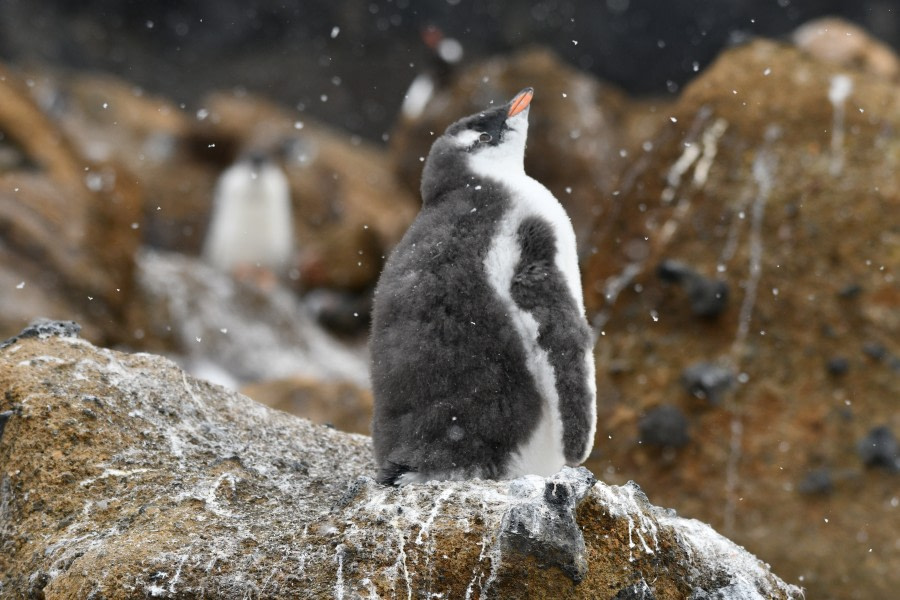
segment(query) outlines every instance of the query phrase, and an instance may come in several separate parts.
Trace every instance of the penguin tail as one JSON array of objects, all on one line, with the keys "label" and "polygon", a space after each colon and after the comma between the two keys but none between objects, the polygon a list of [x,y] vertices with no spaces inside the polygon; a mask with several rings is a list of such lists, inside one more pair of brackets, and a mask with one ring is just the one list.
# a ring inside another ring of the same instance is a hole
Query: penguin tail
[{"label": "penguin tail", "polygon": [[399,480],[405,473],[416,472],[412,467],[388,460],[383,463],[376,477],[376,482],[382,485],[395,486],[399,486]]}]

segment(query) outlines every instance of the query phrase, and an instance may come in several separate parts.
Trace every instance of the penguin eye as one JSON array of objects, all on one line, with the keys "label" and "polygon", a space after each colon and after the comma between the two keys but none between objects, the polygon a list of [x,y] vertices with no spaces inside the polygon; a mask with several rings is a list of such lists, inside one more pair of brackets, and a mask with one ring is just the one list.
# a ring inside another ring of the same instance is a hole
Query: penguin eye
[{"label": "penguin eye", "polygon": [[490,134],[486,133],[481,133],[479,137],[479,141],[483,143],[487,143],[491,141],[492,140],[492,136]]}]

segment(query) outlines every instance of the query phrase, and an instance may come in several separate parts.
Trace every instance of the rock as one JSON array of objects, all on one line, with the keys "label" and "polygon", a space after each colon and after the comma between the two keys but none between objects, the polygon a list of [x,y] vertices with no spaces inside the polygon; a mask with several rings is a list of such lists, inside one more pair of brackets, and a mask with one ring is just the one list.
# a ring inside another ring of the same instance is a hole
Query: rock
[{"label": "rock", "polygon": [[819,60],[833,63],[838,67],[864,71],[883,78],[896,81],[900,78],[900,61],[890,47],[879,41],[859,26],[843,19],[832,17],[825,17],[810,21],[796,29],[792,35],[794,44],[804,52]]},{"label": "rock", "polygon": [[691,312],[697,317],[715,317],[722,313],[727,306],[728,296],[728,286],[726,282],[721,280],[708,278],[696,272],[686,265],[677,261],[665,260],[657,267],[657,275],[664,281],[680,285],[684,290],[690,302]]},{"label": "rock", "polygon": [[576,583],[583,580],[588,570],[585,544],[575,517],[576,509],[597,481],[586,468],[580,467],[576,471],[568,468],[549,478],[530,477],[514,480],[510,485],[509,494],[518,501],[504,514],[499,536],[501,548],[505,551],[513,550],[527,556],[535,556],[542,564],[558,567]]},{"label": "rock", "polygon": [[[547,480],[531,476],[513,481],[436,482],[399,488],[378,486],[368,475],[374,472],[369,438],[335,431],[264,407],[244,397],[190,377],[165,359],[147,354],[130,355],[98,348],[78,338],[23,338],[0,351],[0,412],[15,411],[0,442],[0,547],[0,592],[14,597],[79,598],[213,597],[231,598],[443,596],[457,598],[606,597],[639,581],[649,582],[655,599],[677,599],[699,591],[721,598],[801,598],[800,590],[781,581],[760,561],[701,523],[650,505],[638,487],[597,485],[584,469],[565,469]],[[580,584],[569,576],[586,564]]]},{"label": "rock", "polygon": [[11,336],[37,315],[59,318],[75,316],[84,326],[86,336],[98,342],[121,343],[128,339],[127,330],[140,320],[133,310],[133,255],[139,243],[141,195],[125,169],[115,162],[97,162],[80,152],[73,140],[42,110],[31,89],[17,75],[0,65],[0,129],[3,133],[3,146],[15,156],[0,172],[0,230],[4,241],[0,247],[0,337]]},{"label": "rock", "polygon": [[837,293],[840,298],[845,299],[853,299],[858,297],[862,292],[862,287],[857,284],[851,284],[853,283],[847,285],[840,289]]},{"label": "rock", "polygon": [[884,360],[887,356],[888,352],[884,345],[877,342],[868,341],[863,344],[862,349],[864,354],[873,360],[878,361]]},{"label": "rock", "polygon": [[318,288],[303,295],[304,302],[319,323],[331,332],[343,336],[357,336],[368,333],[371,321],[372,295],[368,293],[356,293],[330,289]]},{"label": "rock", "polygon": [[[650,496],[687,515],[703,516],[796,582],[801,575],[809,597],[891,597],[900,589],[900,555],[883,523],[894,521],[897,510],[883,499],[896,496],[896,482],[878,472],[861,474],[858,485],[839,485],[822,504],[795,492],[809,470],[826,465],[835,473],[861,470],[856,445],[874,421],[896,427],[898,375],[885,361],[855,360],[849,353],[868,342],[883,345],[887,356],[900,356],[900,206],[900,113],[896,84],[850,67],[819,61],[789,45],[758,39],[725,52],[685,88],[665,115],[671,119],[651,140],[650,150],[630,165],[633,183],[619,186],[616,209],[596,227],[589,245],[597,251],[584,262],[585,301],[603,333],[598,339],[598,454],[586,465],[615,484],[639,477]],[[635,446],[621,428],[635,428],[640,415],[683,394],[682,372],[709,357],[732,367],[736,382],[723,405],[691,415],[691,446],[678,454],[677,470],[653,449]],[[699,320],[656,274],[656,265],[673,256],[696,272],[725,280],[732,294],[728,306],[715,320]],[[847,355],[853,366],[838,382],[824,368],[829,358]],[[837,295],[850,281],[864,291],[850,301]],[[603,365],[628,364],[628,373],[611,375]],[[846,545],[843,540],[864,538],[866,543]]]},{"label": "rock", "polygon": [[365,434],[370,434],[373,408],[372,394],[370,390],[348,382],[323,381],[319,379],[291,377],[283,379],[263,381],[246,385],[239,391],[249,397],[269,407],[308,419],[316,424],[329,425],[346,432]]},{"label": "rock", "polygon": [[0,343],[0,349],[13,344],[23,339],[38,337],[42,339],[53,336],[77,338],[81,331],[81,326],[77,323],[73,321],[56,321],[42,318],[38,318],[33,321],[23,330],[19,334]]},{"label": "rock", "polygon": [[833,491],[834,487],[834,482],[831,471],[826,468],[819,468],[809,472],[798,485],[797,488],[800,493],[812,495],[821,494],[827,494]]},{"label": "rock", "polygon": [[0,440],[2,440],[3,434],[5,427],[6,423],[9,419],[14,413],[11,409],[6,411],[0,412]]},{"label": "rock", "polygon": [[664,405],[650,409],[638,423],[640,441],[645,445],[678,448],[686,445],[690,440],[688,429],[689,423],[683,412],[678,407],[671,405]]},{"label": "rock", "polygon": [[866,466],[881,467],[891,471],[900,471],[900,443],[888,427],[883,425],[872,428],[865,437],[858,442],[857,448],[860,459]]},{"label": "rock", "polygon": [[621,589],[616,595],[613,600],[656,600],[656,598],[648,584],[642,580],[640,582]]},{"label": "rock", "polygon": [[846,357],[840,356],[835,356],[830,358],[829,358],[826,364],[826,369],[829,374],[835,377],[840,377],[844,375],[849,371],[850,365],[849,361]]},{"label": "rock", "polygon": [[[598,216],[607,214],[611,209],[611,195],[622,160],[620,151],[627,154],[629,150],[621,122],[626,120],[625,98],[619,90],[571,68],[546,48],[532,48],[510,56],[491,59],[462,70],[449,87],[436,93],[420,118],[414,121],[400,120],[391,137],[391,151],[403,181],[418,196],[422,164],[435,138],[460,116],[478,111],[491,102],[505,100],[527,85],[535,88],[535,96],[530,115],[528,146],[525,161],[526,172],[546,186],[565,207],[573,222],[580,248],[584,251],[589,232]],[[653,122],[662,121],[661,114]]]},{"label": "rock", "polygon": [[166,340],[166,348],[173,347],[190,362],[204,368],[217,367],[241,383],[298,376],[317,379],[349,381],[361,386],[368,386],[368,370],[365,349],[351,350],[335,341],[317,324],[294,294],[283,286],[266,290],[238,281],[197,259],[178,254],[147,250],[139,253],[137,278],[148,309],[148,337]]},{"label": "rock", "polygon": [[691,365],[684,369],[681,375],[681,383],[690,394],[700,399],[705,399],[712,405],[720,405],[726,393],[731,389],[735,382],[735,377],[731,368],[719,364],[704,362],[699,362]]}]

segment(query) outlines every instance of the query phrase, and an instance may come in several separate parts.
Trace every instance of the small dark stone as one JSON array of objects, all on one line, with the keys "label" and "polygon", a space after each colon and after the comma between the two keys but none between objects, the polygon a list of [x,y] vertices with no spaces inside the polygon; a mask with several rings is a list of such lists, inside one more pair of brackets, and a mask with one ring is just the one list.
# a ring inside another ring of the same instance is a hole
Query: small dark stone
[{"label": "small dark stone", "polygon": [[657,276],[662,280],[671,283],[680,284],[688,274],[693,273],[688,266],[678,261],[668,259],[661,262],[657,268]]},{"label": "small dark stone", "polygon": [[309,471],[309,465],[303,462],[296,460],[288,460],[280,457],[273,460],[273,465],[281,469],[287,470],[306,475]]},{"label": "small dark stone", "polygon": [[82,397],[82,401],[86,403],[92,403],[99,407],[103,407],[103,403],[101,399],[95,396],[91,395],[86,395]]},{"label": "small dark stone", "polygon": [[657,600],[652,590],[645,581],[641,580],[641,581],[627,587],[620,589],[618,593],[614,596],[613,600]]},{"label": "small dark stone", "polygon": [[692,365],[683,370],[681,377],[682,384],[689,393],[698,398],[707,400],[714,405],[720,404],[728,390],[733,386],[735,377],[731,369],[714,363],[700,362]]},{"label": "small dark stone", "polygon": [[333,511],[337,511],[342,509],[349,505],[359,494],[362,489],[374,483],[374,481],[370,478],[365,476],[361,476],[352,482],[338,500],[334,504],[331,509]]},{"label": "small dark stone", "polygon": [[836,356],[829,359],[826,364],[826,368],[829,374],[836,377],[843,376],[848,372],[850,365],[849,361],[847,358],[840,356]]},{"label": "small dark stone", "polygon": [[0,413],[0,440],[2,440],[4,430],[6,424],[10,417],[14,414],[13,411],[5,411]]},{"label": "small dark stone", "polygon": [[810,471],[798,485],[797,488],[800,493],[812,495],[823,494],[829,493],[833,490],[834,484],[831,472],[828,468],[821,468]]},{"label": "small dark stone", "polygon": [[687,444],[690,440],[688,432],[688,421],[681,409],[673,405],[663,405],[652,409],[639,421],[638,425],[640,441],[644,444],[655,446],[670,447],[681,447]]},{"label": "small dark stone", "polygon": [[352,336],[368,330],[371,319],[372,302],[371,294],[358,294],[321,289],[317,289],[310,292],[304,296],[304,302],[321,325],[334,333],[341,335]]},{"label": "small dark stone", "polygon": [[670,260],[665,260],[657,266],[657,276],[664,281],[681,285],[687,294],[690,301],[691,310],[694,315],[700,317],[716,317],[726,309],[729,293],[728,285],[725,281],[706,277],[697,272],[687,265],[678,261]]},{"label": "small dark stone", "polygon": [[838,292],[838,296],[843,299],[852,299],[858,297],[862,291],[862,287],[858,284],[852,283],[845,286]]},{"label": "small dark stone", "polygon": [[16,343],[19,340],[28,338],[67,337],[77,337],[81,329],[80,325],[73,321],[58,321],[42,318],[34,320],[21,332],[18,335],[6,340],[0,344],[0,349],[5,348]]},{"label": "small dark stone", "polygon": [[28,580],[29,585],[27,591],[27,598],[32,599],[38,599],[42,600],[45,598],[44,589],[51,581],[50,575],[44,571],[38,570],[31,575]]},{"label": "small dark stone", "polygon": [[878,342],[871,341],[863,343],[862,349],[863,353],[870,358],[877,361],[884,360],[888,353],[884,345]]},{"label": "small dark stone", "polygon": [[882,425],[872,428],[866,436],[858,442],[857,449],[860,458],[865,465],[873,467],[879,467],[894,471],[900,470],[900,445],[893,433],[887,426]]},{"label": "small dark stone", "polygon": [[694,315],[700,317],[715,317],[722,313],[727,306],[729,292],[727,283],[723,280],[702,278],[698,278],[687,281],[685,287],[691,301],[691,309]]}]

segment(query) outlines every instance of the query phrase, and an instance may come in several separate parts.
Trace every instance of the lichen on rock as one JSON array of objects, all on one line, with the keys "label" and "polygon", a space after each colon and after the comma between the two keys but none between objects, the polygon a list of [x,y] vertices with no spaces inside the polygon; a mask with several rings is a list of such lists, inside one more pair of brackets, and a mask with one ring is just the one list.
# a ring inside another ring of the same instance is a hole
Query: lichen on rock
[{"label": "lichen on rock", "polygon": [[8,414],[0,449],[0,595],[5,598],[245,598],[537,598],[607,597],[622,589],[620,597],[792,598],[800,592],[774,576],[759,560],[697,521],[685,520],[652,506],[636,485],[615,487],[596,482],[585,469],[566,469],[551,478],[528,477],[512,481],[434,482],[397,488],[378,486],[368,475],[374,471],[369,437],[340,432],[264,407],[236,393],[190,377],[167,359],[147,354],[126,354],[96,347],[73,336],[21,336],[0,350],[0,414]]}]

